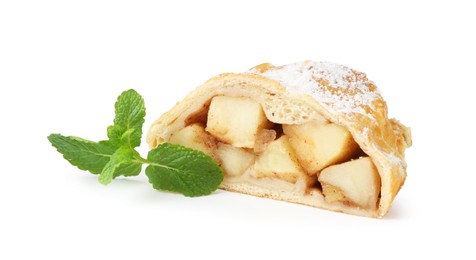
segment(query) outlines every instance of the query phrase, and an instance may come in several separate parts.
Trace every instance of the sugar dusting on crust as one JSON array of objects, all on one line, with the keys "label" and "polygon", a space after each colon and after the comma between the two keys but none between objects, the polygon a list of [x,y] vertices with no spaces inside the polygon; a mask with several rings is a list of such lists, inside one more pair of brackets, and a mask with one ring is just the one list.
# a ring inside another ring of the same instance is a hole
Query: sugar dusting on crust
[{"label": "sugar dusting on crust", "polygon": [[[266,64],[265,69],[256,67],[247,72],[249,73],[258,74],[279,82],[286,88],[288,92],[298,94],[308,94],[316,100],[322,105],[331,113],[338,115],[344,115],[351,119],[355,113],[374,119],[371,113],[375,111],[374,101],[381,99],[380,92],[372,82],[368,80],[365,74],[341,65],[329,62],[324,62],[304,61],[278,67]],[[392,164],[396,165],[400,168],[400,172],[404,175],[404,163],[402,159],[398,157],[393,153],[384,153]],[[368,137],[369,133],[369,129],[365,128],[361,131],[364,136]]]},{"label": "sugar dusting on crust", "polygon": [[388,159],[389,159],[391,163],[399,167],[401,173],[405,172],[405,166],[406,168],[404,161],[395,155],[395,153],[391,152],[393,153],[390,153],[386,154]]},{"label": "sugar dusting on crust", "polygon": [[335,114],[344,114],[352,118],[352,113],[357,113],[372,117],[363,107],[374,110],[373,101],[380,98],[380,93],[367,78],[365,74],[335,63],[323,62],[304,61],[287,65],[282,67],[277,67],[261,72],[253,69],[248,72],[258,74],[279,82],[291,93],[302,94],[308,94],[325,106],[328,111]]}]

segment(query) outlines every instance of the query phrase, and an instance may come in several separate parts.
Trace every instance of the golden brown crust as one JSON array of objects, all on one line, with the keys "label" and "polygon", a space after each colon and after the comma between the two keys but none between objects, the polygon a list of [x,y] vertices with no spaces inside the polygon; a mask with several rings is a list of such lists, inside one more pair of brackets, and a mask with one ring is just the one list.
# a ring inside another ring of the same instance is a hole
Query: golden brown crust
[{"label": "golden brown crust", "polygon": [[297,203],[364,216],[381,217],[387,213],[394,198],[406,179],[406,164],[404,160],[404,150],[411,145],[411,130],[394,119],[387,118],[387,107],[377,88],[364,74],[337,64],[306,61],[279,67],[275,67],[269,64],[262,64],[245,73],[236,74],[230,73],[220,75],[209,80],[192,92],[183,100],[153,123],[146,138],[150,147],[155,147],[160,143],[168,141],[172,133],[184,127],[192,115],[199,115],[214,96],[222,95],[231,96],[249,97],[260,103],[269,120],[278,124],[298,124],[323,118],[347,128],[364,152],[371,157],[379,172],[382,182],[380,203],[377,210],[360,209],[338,204],[332,205],[321,199],[311,200],[302,195],[284,191],[271,191],[244,183],[232,183],[225,180],[220,187],[228,190]]}]

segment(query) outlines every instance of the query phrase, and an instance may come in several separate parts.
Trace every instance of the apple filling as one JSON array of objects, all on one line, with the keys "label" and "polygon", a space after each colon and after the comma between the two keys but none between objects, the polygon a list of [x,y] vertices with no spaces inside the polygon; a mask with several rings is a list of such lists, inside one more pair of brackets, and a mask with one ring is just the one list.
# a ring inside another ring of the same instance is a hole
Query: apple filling
[{"label": "apple filling", "polygon": [[173,134],[170,138],[169,142],[183,145],[203,152],[209,155],[218,162],[225,172],[225,180],[251,180],[256,183],[273,181],[301,187],[305,194],[320,193],[327,203],[338,203],[363,208],[376,209],[380,193],[380,177],[377,170],[370,157],[364,154],[347,129],[324,119],[297,125],[276,124],[268,120],[260,104],[247,97],[216,96],[211,100],[210,105],[206,107],[207,111],[199,111],[203,119],[198,120],[186,119],[187,126]]}]

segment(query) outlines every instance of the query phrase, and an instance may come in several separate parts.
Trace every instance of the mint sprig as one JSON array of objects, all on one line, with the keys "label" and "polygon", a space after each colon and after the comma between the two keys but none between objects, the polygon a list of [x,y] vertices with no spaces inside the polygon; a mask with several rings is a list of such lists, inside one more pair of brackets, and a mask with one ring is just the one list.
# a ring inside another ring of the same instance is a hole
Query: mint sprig
[{"label": "mint sprig", "polygon": [[95,142],[72,136],[64,136],[60,134],[52,134],[47,137],[51,143],[64,158],[79,169],[88,171],[94,174],[99,174],[99,182],[107,185],[115,178],[119,176],[136,176],[141,173],[143,164],[147,164],[146,174],[150,182],[155,189],[175,192],[191,197],[207,195],[216,190],[223,179],[223,172],[213,159],[202,152],[178,145],[166,143],[160,145],[148,153],[147,159],[141,157],[135,149],[140,145],[145,114],[145,107],[144,100],[136,91],[131,89],[122,93],[118,98],[115,104],[115,113],[114,124],[108,127],[107,132],[108,140]]},{"label": "mint sprig", "polygon": [[221,182],[223,177],[217,178],[217,172],[221,172],[221,169],[212,158],[200,151],[194,150],[176,144],[163,143],[156,148],[150,151],[147,158],[152,163],[147,167],[146,172],[150,182],[155,189],[173,191],[181,193],[187,196],[193,196],[196,194],[209,194],[215,190]]}]

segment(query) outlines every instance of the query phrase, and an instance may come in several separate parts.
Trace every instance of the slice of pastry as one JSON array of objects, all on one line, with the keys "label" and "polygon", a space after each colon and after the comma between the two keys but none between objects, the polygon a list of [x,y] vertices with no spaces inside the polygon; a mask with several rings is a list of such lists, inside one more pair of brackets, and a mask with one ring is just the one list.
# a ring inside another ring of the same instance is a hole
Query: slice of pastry
[{"label": "slice of pastry", "polygon": [[244,73],[226,73],[211,79],[192,92],[183,100],[153,123],[146,138],[151,149],[164,142],[177,143],[204,151],[217,161],[225,171],[225,178],[220,187],[226,190],[291,202],[352,214],[373,217],[382,217],[387,213],[394,198],[403,184],[406,177],[405,149],[411,145],[411,130],[395,120],[387,118],[387,106],[376,86],[362,73],[334,63],[306,61],[277,67],[269,64],[262,64]]}]

